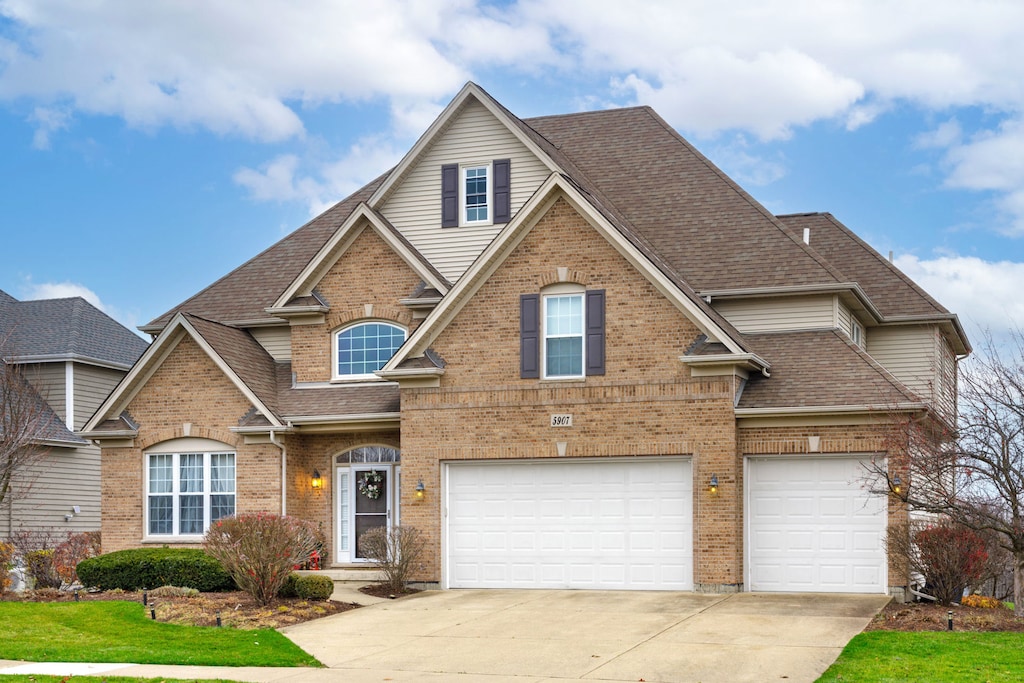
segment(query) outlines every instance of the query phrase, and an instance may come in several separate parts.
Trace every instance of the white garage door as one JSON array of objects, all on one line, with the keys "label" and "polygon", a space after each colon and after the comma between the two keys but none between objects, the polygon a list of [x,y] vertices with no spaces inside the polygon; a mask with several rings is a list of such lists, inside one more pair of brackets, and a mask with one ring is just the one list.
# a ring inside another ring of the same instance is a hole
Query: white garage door
[{"label": "white garage door", "polygon": [[446,574],[449,588],[567,588],[590,589],[692,589],[692,474],[688,458],[633,458],[629,459],[543,460],[491,463],[454,463],[447,465]]},{"label": "white garage door", "polygon": [[871,495],[864,489],[862,460],[856,457],[749,458],[747,462],[747,503],[746,508],[748,588],[753,591],[878,593],[887,591],[886,556],[883,543],[886,526],[886,499]]}]

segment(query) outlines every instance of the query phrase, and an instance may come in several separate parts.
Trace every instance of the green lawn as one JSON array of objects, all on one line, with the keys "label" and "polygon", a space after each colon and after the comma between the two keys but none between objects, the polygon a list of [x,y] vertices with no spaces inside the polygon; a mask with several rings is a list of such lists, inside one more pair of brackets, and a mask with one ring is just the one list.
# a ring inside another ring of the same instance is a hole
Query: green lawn
[{"label": "green lawn", "polygon": [[[87,676],[73,676],[74,683],[234,683],[223,679],[204,679],[200,681],[196,679],[173,679],[163,678],[155,679],[131,677]],[[61,676],[39,675],[0,675],[0,683],[69,683],[69,678]]]},{"label": "green lawn", "polygon": [[919,682],[923,683],[962,682],[1015,683],[1024,679],[1024,634],[1000,632],[987,633],[967,632],[922,632],[918,633],[874,631],[860,634],[850,642],[833,665],[818,679],[818,683],[852,683],[869,682],[874,683]]},{"label": "green lawn", "polygon": [[274,629],[252,630],[185,626],[151,621],[141,603],[111,601],[79,603],[0,603],[0,659],[47,662],[128,662],[144,664],[183,664],[217,666],[321,666],[317,661]]}]

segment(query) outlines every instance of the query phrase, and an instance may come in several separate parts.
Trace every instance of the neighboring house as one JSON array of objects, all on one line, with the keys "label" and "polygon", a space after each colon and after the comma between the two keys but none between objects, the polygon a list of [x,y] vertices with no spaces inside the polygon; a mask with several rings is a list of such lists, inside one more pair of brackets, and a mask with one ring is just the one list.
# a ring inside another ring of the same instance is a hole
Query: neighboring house
[{"label": "neighboring house", "polygon": [[73,433],[82,427],[148,346],[147,342],[79,297],[21,302],[0,290],[0,362],[18,366],[29,390],[40,403],[42,457],[30,467],[18,471],[12,482],[12,491],[0,507],[0,539],[22,530],[61,537],[66,532],[94,531],[100,529],[100,449]]},{"label": "neighboring house", "polygon": [[212,520],[236,512],[269,510],[320,522],[329,537],[329,565],[364,562],[358,537],[370,527],[401,524],[419,528],[428,543],[414,579],[447,587],[483,587],[884,592],[907,585],[906,571],[883,549],[886,524],[904,517],[898,505],[865,493],[861,464],[885,457],[886,424],[906,414],[953,420],[957,360],[970,349],[957,319],[827,213],[774,217],[646,107],[519,120],[475,84],[466,85],[398,166],[144,328],[156,339],[82,433],[103,445],[103,544],[110,550],[150,544],[196,544]]}]

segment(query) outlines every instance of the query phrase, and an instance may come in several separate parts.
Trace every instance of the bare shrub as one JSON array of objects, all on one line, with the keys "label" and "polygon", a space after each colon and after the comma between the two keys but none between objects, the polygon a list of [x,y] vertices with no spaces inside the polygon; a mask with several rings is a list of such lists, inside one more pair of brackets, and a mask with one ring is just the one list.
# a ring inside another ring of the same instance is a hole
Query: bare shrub
[{"label": "bare shrub", "polygon": [[12,583],[12,579],[10,575],[10,571],[14,566],[13,562],[14,558],[15,550],[14,546],[8,543],[0,542],[0,595],[6,592]]},{"label": "bare shrub", "polygon": [[360,538],[360,545],[366,557],[374,561],[385,576],[384,585],[394,592],[402,592],[408,582],[410,574],[424,548],[425,543],[418,529],[414,527],[398,527],[390,528],[378,527],[365,532]]},{"label": "bare shrub", "polygon": [[271,604],[294,567],[306,561],[318,543],[317,527],[311,523],[297,518],[260,512],[223,518],[212,524],[204,540],[204,550],[220,562],[242,590],[246,592],[262,605]]},{"label": "bare shrub", "polygon": [[981,535],[966,527],[949,522],[935,524],[918,523],[910,526],[893,527],[888,536],[889,548],[907,560],[912,571],[925,577],[926,589],[940,604],[947,605],[961,600],[965,589],[977,583],[983,576],[988,558],[985,540]]},{"label": "bare shrub", "polygon": [[65,586],[71,586],[79,582],[77,574],[77,566],[81,561],[101,554],[100,531],[76,533],[68,532],[66,540],[56,546],[53,552],[53,566],[56,573]]}]

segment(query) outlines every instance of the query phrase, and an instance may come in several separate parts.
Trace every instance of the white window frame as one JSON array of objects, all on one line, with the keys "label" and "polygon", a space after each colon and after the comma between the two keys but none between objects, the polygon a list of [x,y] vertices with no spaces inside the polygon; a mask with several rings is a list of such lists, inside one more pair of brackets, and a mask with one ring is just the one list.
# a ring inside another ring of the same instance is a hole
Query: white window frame
[{"label": "white window frame", "polygon": [[864,333],[865,329],[863,325],[856,320],[855,318],[851,317],[851,332],[850,336],[852,341],[863,349],[865,346],[865,337]]},{"label": "white window frame", "polygon": [[[238,460],[237,453],[231,449],[200,447],[180,447],[173,450],[160,448],[144,452],[143,457],[144,481],[143,495],[144,539],[165,541],[172,540],[182,540],[193,541],[203,538],[211,523],[212,495],[229,495],[234,497],[234,510],[237,514],[238,497],[237,486]],[[201,496],[203,501],[203,532],[198,534],[180,534],[180,501],[182,496]],[[180,472],[181,455],[202,455],[203,483],[201,492],[181,492]],[[152,456],[169,456],[171,460],[172,487],[170,492],[151,493],[150,489],[151,461]],[[150,501],[151,497],[169,497],[172,502],[171,533],[152,532],[150,525]],[[211,471],[213,455],[230,455],[233,459],[234,476],[231,481],[231,491],[212,491]]]},{"label": "white window frame", "polygon": [[[352,374],[339,374],[339,336],[345,332],[366,325],[373,324],[384,325],[402,331],[403,335],[403,342],[408,339],[408,329],[392,321],[371,319],[356,322],[337,329],[332,332],[332,381],[355,381],[380,380],[374,373]],[[390,358],[390,357],[382,363],[381,368]]]},{"label": "white window frame", "polygon": [[[493,225],[494,211],[493,191],[494,185],[493,164],[488,162],[461,164],[459,170],[459,224],[463,226],[482,226]],[[466,191],[467,175],[470,170],[485,169],[487,181],[486,200],[487,218],[482,220],[469,220],[467,214],[469,208],[466,203],[467,197]]]},{"label": "white window frame", "polygon": [[[546,288],[541,293],[541,304],[540,317],[541,339],[540,350],[541,378],[558,380],[569,379],[585,379],[586,367],[586,297],[585,289],[581,286],[572,284],[561,284]],[[550,300],[568,297],[578,298],[580,302],[580,311],[581,327],[578,335],[550,335],[548,323],[548,305]],[[580,340],[580,374],[565,375],[548,373],[548,340],[556,338],[572,338],[577,336]]]}]

